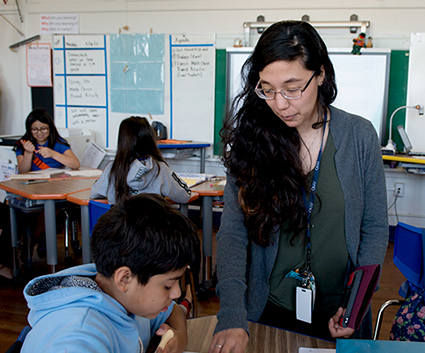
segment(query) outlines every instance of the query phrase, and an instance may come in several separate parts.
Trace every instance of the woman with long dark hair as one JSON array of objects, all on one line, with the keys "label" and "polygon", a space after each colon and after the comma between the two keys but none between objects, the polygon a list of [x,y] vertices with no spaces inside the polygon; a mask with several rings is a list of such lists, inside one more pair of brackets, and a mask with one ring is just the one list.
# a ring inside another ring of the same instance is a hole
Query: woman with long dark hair
[{"label": "woman with long dark hair", "polygon": [[15,145],[14,150],[16,153],[19,173],[25,173],[32,171],[50,168],[59,168],[64,166],[73,169],[78,169],[80,165],[78,159],[72,151],[67,141],[59,135],[52,118],[44,109],[36,108],[27,116],[25,124],[26,128],[26,132],[22,137]]},{"label": "woman with long dark hair", "polygon": [[91,190],[91,198],[107,197],[109,203],[114,204],[125,198],[142,192],[147,193],[156,193],[169,198],[174,201],[180,203],[186,203],[190,198],[191,192],[184,181],[183,181],[172,171],[164,160],[156,144],[155,134],[153,129],[146,118],[133,116],[122,121],[119,128],[117,151],[114,161],[109,164],[105,169],[101,177],[93,186]]},{"label": "woman with long dark hair", "polygon": [[[331,106],[337,95],[334,70],[324,43],[312,25],[301,21],[283,21],[272,25],[263,33],[252,54],[242,68],[243,90],[234,101],[221,132],[224,146],[224,163],[227,168],[228,176],[224,197],[224,207],[220,230],[217,236],[218,292],[220,299],[218,322],[209,353],[243,353],[248,340],[247,319],[326,339],[351,336],[354,330],[339,325],[344,284],[348,274],[356,266],[382,263],[386,252],[388,233],[385,180],[379,142],[375,130],[369,121]],[[370,307],[369,312],[355,336],[371,337]],[[297,295],[298,288],[307,289],[310,302]],[[297,307],[306,308],[312,300],[315,306],[313,311],[297,312]]]}]

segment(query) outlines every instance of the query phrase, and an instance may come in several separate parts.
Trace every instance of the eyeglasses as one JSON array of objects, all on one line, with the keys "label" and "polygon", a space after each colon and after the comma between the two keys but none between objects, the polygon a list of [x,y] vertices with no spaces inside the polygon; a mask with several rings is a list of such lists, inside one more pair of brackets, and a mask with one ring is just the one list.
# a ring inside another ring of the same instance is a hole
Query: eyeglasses
[{"label": "eyeglasses", "polygon": [[40,132],[44,133],[49,130],[49,127],[42,127],[40,128],[31,128],[31,132],[33,133],[37,133]]},{"label": "eyeglasses", "polygon": [[290,100],[294,100],[298,99],[302,97],[302,94],[308,87],[316,73],[316,71],[315,71],[303,88],[290,89],[286,90],[275,91],[271,89],[267,89],[259,88],[260,83],[260,79],[258,82],[255,89],[254,90],[256,94],[257,94],[259,98],[267,100],[271,100],[274,99],[276,94],[279,93],[286,99]]}]

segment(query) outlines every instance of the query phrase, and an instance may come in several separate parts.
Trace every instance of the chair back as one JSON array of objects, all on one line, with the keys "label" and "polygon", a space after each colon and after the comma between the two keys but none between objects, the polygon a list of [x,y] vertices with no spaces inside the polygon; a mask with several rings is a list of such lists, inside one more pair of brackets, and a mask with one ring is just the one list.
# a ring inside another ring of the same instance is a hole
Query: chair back
[{"label": "chair back", "polygon": [[23,345],[23,343],[28,333],[30,332],[31,328],[30,326],[26,326],[21,332],[19,336],[16,341],[12,344],[5,353],[18,353],[20,352]]},{"label": "chair back", "polygon": [[417,287],[424,289],[425,287],[425,277],[424,273],[425,267],[425,230],[414,226],[413,226],[400,222],[396,225],[395,236],[393,262],[410,283]]},{"label": "chair back", "polygon": [[90,236],[92,233],[95,225],[100,217],[104,214],[110,209],[112,205],[106,203],[94,201],[95,200],[90,200],[89,203],[89,224]]}]

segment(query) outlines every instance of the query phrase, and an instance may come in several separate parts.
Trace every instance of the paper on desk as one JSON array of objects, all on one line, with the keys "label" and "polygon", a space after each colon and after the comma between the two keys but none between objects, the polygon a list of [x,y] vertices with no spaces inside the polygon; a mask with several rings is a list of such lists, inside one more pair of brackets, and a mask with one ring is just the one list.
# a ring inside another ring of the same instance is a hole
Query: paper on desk
[{"label": "paper on desk", "polygon": [[10,175],[10,179],[30,180],[33,179],[48,179],[55,176],[56,175],[63,174],[67,171],[65,169],[57,168],[50,168],[42,170],[36,171],[35,171],[27,173]]},{"label": "paper on desk", "polygon": [[209,180],[215,177],[217,175],[212,174],[198,173],[177,173],[178,176],[184,181],[185,181],[189,188],[199,184],[207,180]]},{"label": "paper on desk", "polygon": [[66,170],[65,173],[70,176],[79,177],[77,176],[84,177],[100,177],[103,171],[99,169],[89,168],[88,167],[86,168],[83,166],[76,170]]},{"label": "paper on desk", "polygon": [[81,166],[79,169],[75,170],[68,168],[50,168],[42,170],[21,174],[16,174],[10,175],[10,179],[28,180],[37,179],[44,179],[57,178],[65,176],[82,177],[98,177],[102,174],[102,170]]},{"label": "paper on desk", "polygon": [[335,353],[336,351],[336,349],[330,349],[316,348],[312,348],[300,347],[299,349],[299,353]]}]

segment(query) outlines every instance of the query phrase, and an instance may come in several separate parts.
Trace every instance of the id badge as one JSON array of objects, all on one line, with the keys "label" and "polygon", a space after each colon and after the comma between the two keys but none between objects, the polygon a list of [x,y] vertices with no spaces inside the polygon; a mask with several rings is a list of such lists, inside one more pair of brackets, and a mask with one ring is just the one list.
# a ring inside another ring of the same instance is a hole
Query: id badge
[{"label": "id badge", "polygon": [[296,316],[297,320],[303,321],[308,323],[312,323],[312,318],[314,294],[312,289],[304,287],[298,286],[296,288]]}]

